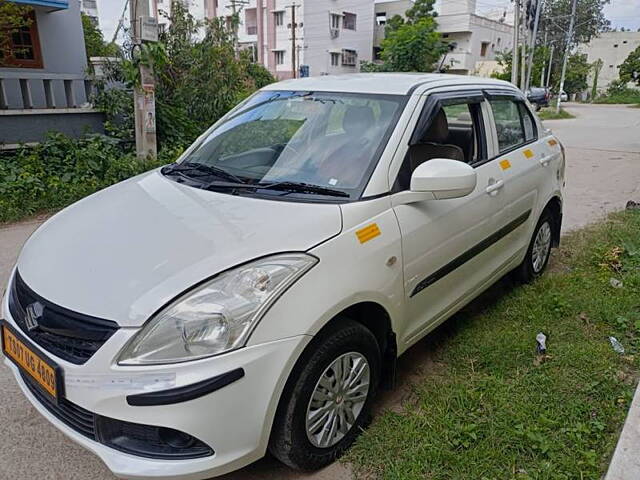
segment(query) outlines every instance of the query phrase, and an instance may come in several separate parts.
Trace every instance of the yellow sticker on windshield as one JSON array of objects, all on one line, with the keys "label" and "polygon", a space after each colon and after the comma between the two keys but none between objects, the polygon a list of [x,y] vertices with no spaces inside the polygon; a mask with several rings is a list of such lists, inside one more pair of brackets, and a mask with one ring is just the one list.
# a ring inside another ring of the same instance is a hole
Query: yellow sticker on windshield
[{"label": "yellow sticker on windshield", "polygon": [[528,149],[527,149],[523,151],[524,156],[528,159],[530,159],[534,157],[534,154],[532,150]]},{"label": "yellow sticker on windshield", "polygon": [[511,168],[511,164],[510,164],[509,160],[505,159],[499,162],[500,166],[503,170],[507,170],[507,169]]},{"label": "yellow sticker on windshield", "polygon": [[356,235],[361,244],[365,243],[380,235],[381,231],[376,223],[373,223],[361,229],[356,231]]}]

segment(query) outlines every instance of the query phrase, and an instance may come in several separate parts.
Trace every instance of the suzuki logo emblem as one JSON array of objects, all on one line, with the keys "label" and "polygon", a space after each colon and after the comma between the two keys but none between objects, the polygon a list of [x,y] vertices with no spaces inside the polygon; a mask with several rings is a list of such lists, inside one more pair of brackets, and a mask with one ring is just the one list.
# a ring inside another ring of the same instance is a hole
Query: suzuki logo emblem
[{"label": "suzuki logo emblem", "polygon": [[38,302],[30,303],[26,308],[25,321],[26,326],[29,331],[35,330],[39,325],[38,319],[42,316],[43,312],[43,305]]}]

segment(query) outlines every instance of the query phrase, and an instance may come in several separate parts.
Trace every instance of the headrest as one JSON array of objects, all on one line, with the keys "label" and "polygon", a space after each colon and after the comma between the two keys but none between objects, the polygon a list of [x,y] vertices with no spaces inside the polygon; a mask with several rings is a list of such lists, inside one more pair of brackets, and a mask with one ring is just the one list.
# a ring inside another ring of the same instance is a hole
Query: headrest
[{"label": "headrest", "polygon": [[448,123],[446,115],[441,107],[433,119],[431,124],[422,139],[423,143],[433,142],[434,143],[445,143],[449,135]]},{"label": "headrest", "polygon": [[347,107],[343,120],[343,128],[346,133],[351,134],[361,134],[375,125],[375,117],[372,108],[368,106],[352,106]]}]

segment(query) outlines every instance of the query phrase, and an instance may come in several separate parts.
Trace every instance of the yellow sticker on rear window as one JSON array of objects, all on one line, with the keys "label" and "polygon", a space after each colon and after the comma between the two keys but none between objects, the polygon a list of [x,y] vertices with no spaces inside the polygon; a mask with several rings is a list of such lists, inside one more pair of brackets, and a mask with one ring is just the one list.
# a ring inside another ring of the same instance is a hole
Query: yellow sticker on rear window
[{"label": "yellow sticker on rear window", "polygon": [[500,166],[503,170],[507,170],[507,169],[511,168],[511,164],[510,164],[509,160],[505,159],[499,162]]},{"label": "yellow sticker on rear window", "polygon": [[380,235],[381,231],[376,223],[373,223],[357,231],[356,230],[356,235],[361,244],[365,243]]},{"label": "yellow sticker on rear window", "polygon": [[524,156],[528,159],[530,159],[534,157],[534,153],[532,150],[528,149],[527,149],[523,151]]}]

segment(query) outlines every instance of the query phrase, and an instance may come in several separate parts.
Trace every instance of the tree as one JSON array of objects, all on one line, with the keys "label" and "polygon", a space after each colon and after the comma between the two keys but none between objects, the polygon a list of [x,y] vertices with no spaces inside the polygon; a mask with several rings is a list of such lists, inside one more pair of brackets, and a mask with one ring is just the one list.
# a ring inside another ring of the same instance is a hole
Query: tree
[{"label": "tree", "polygon": [[[531,79],[531,86],[544,86],[539,84],[542,76],[543,69],[546,70],[550,52],[550,47],[537,46],[534,51]],[[498,73],[491,75],[495,78],[507,81],[510,81],[511,77],[512,61],[512,51],[509,50],[496,53],[496,60],[503,69],[502,73]],[[520,49],[525,48],[521,46]]]},{"label": "tree", "polygon": [[442,41],[441,36],[437,31],[436,14],[433,9],[435,0],[416,0],[413,6],[406,11],[406,20],[398,15],[391,18],[385,28],[385,38],[381,43],[381,58],[383,63],[379,65],[363,62],[362,71],[400,71],[405,72],[412,71],[425,72],[434,71],[437,60],[447,51],[447,45]]},{"label": "tree", "polygon": [[640,46],[633,51],[629,55],[625,60],[619,67],[621,80],[625,81],[626,83],[633,82],[640,86]]},{"label": "tree", "polygon": [[[565,52],[573,0],[546,0],[540,20],[540,32],[544,32],[549,43],[554,41],[557,52]],[[575,21],[575,31],[570,45],[587,43],[600,32],[610,29],[610,21],[605,18],[604,7],[611,0],[578,0],[577,9],[577,17]],[[544,34],[539,38],[544,38]]]},{"label": "tree", "polygon": [[13,54],[11,38],[14,33],[18,32],[21,28],[29,26],[32,20],[27,15],[34,10],[32,7],[18,4],[4,0],[0,0],[0,67],[11,65],[11,58]]},{"label": "tree", "polygon": [[585,91],[588,87],[588,83],[587,79],[589,74],[592,69],[592,65],[587,62],[587,54],[574,54],[569,57],[565,82],[564,89],[567,94],[573,94]]},{"label": "tree", "polygon": [[[216,18],[202,22],[198,21],[190,14],[182,1],[173,0],[169,28],[160,34],[158,43],[146,43],[129,53],[127,47],[112,67],[110,80],[123,81],[129,90],[140,83],[139,64],[152,66],[155,74],[156,125],[159,144],[164,147],[168,145],[183,146],[187,145],[240,101],[258,89],[276,80],[262,65],[251,62],[250,52],[245,51],[236,56],[233,25],[228,26],[224,20]],[[108,113],[113,112],[111,104],[123,100],[122,90],[103,88],[98,95],[97,106]],[[131,116],[127,116],[124,128],[110,129],[129,136],[132,131]],[[127,91],[125,100],[130,107],[133,103],[130,91]]]},{"label": "tree", "polygon": [[119,48],[115,43],[105,43],[101,30],[92,22],[91,18],[83,13],[81,13],[81,17],[84,36],[87,59],[91,57],[112,57],[118,55]]}]

